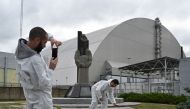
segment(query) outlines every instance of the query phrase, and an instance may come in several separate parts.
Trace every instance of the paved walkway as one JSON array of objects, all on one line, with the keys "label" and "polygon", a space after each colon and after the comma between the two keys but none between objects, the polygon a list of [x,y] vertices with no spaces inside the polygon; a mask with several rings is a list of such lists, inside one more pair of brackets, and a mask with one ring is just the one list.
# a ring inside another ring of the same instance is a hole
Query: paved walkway
[{"label": "paved walkway", "polygon": [[[56,105],[53,106],[57,107],[55,106],[60,107],[62,108],[60,109],[80,109],[78,108],[83,109],[89,109],[89,104],[60,104]],[[141,103],[133,102],[125,102],[123,103],[117,104],[120,106],[118,107],[111,106],[113,105],[111,104],[108,105],[108,109],[134,109],[129,106],[139,105]],[[97,108],[97,109],[101,109],[99,108],[100,106],[99,104]],[[55,109],[57,108],[53,108]]]},{"label": "paved walkway", "polygon": [[[116,107],[114,108],[107,108],[110,109],[133,109],[135,108],[125,107],[121,107],[123,108],[119,107],[120,108]],[[60,108],[63,109],[90,109],[88,108]],[[101,109],[99,108],[98,108],[96,109]],[[56,109],[55,107],[54,109]]]}]

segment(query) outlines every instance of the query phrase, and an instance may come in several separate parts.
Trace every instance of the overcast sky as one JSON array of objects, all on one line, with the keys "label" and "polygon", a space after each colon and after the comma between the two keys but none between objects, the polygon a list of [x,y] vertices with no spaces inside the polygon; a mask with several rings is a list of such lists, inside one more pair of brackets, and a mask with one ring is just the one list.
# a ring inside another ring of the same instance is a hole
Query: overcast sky
[{"label": "overcast sky", "polygon": [[[23,15],[23,35],[22,37],[26,38],[31,28],[36,26],[40,26],[44,28],[48,32],[54,35],[58,39],[64,42],[65,41],[72,38],[77,36],[77,31],[80,30],[87,33],[125,21],[133,18],[140,17],[152,19],[154,20],[157,16],[160,18],[162,25],[169,29],[184,49],[187,56],[190,56],[190,5],[189,7],[190,1],[188,0],[24,0]],[[21,0],[0,0],[0,51],[9,52],[14,52],[19,38],[20,22],[20,4]]]}]

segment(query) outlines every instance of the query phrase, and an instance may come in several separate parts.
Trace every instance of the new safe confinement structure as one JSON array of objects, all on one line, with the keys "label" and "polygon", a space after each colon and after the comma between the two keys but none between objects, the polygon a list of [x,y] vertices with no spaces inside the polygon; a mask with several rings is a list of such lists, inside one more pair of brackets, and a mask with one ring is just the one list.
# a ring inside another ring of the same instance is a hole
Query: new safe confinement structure
[{"label": "new safe confinement structure", "polygon": [[[85,33],[89,41],[89,48],[92,54],[92,60],[91,65],[89,68],[89,78],[88,82],[92,84],[102,79],[116,78],[120,80],[121,85],[118,88],[120,92],[157,92],[180,93],[174,89],[179,89],[179,62],[181,58],[186,58],[182,48],[176,39],[168,29],[161,24],[159,17],[154,20],[143,18],[134,18],[121,23],[117,25],[115,25],[92,32],[87,34]],[[74,85],[77,81],[77,68],[75,62],[74,56],[77,49],[77,36],[76,38],[63,42],[63,45],[59,47],[59,51],[58,55],[59,59],[59,63],[57,67],[53,76],[53,85]],[[51,57],[51,53],[49,48],[43,52],[45,59]]]}]

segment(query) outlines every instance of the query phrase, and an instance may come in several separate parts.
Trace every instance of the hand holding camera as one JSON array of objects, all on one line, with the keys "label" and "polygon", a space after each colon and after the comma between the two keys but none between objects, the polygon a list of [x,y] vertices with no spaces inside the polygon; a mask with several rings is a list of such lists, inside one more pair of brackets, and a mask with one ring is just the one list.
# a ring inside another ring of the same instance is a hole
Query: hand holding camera
[{"label": "hand holding camera", "polygon": [[58,62],[58,58],[51,58],[49,66],[50,69],[54,70],[55,69]]}]

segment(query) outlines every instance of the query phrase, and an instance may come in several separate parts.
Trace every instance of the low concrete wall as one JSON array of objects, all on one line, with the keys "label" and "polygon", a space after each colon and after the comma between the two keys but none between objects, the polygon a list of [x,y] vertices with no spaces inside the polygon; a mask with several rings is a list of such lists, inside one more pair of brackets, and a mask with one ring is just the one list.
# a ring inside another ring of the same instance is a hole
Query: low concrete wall
[{"label": "low concrete wall", "polygon": [[52,88],[52,96],[55,97],[65,97],[66,94],[70,86],[56,86]]},{"label": "low concrete wall", "polygon": [[[1,101],[6,100],[25,100],[25,99],[22,87],[0,87],[0,99]],[[53,87],[52,92],[52,96],[55,97],[64,97],[69,87],[65,86],[61,86],[57,87]]]},{"label": "low concrete wall", "polygon": [[0,87],[0,100],[23,100],[26,98],[24,96],[22,87]]},{"label": "low concrete wall", "polygon": [[[53,104],[91,104],[92,99],[90,98],[54,98],[53,100]],[[115,98],[116,102],[119,103],[123,103],[124,101],[124,99],[122,98]],[[108,103],[111,104],[110,100],[108,100]]]}]

